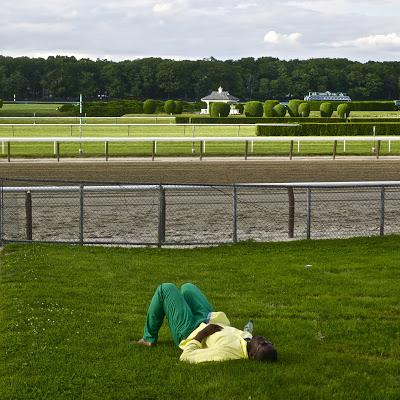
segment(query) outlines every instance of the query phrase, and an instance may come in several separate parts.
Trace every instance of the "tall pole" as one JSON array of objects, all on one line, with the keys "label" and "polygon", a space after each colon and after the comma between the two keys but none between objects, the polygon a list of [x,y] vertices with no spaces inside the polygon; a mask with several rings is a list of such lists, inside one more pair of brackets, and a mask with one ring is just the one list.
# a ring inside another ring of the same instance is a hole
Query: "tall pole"
[{"label": "tall pole", "polygon": [[[80,139],[82,139],[82,106],[82,94],[80,94],[80,99],[79,103],[80,107]],[[82,145],[82,141],[80,141],[79,155],[81,156],[83,153]]]}]

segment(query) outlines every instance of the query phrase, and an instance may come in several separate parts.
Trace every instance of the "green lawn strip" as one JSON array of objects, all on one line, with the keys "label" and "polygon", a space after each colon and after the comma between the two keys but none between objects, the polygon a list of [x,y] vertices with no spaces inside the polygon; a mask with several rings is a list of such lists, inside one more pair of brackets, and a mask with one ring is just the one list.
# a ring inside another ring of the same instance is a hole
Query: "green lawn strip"
[{"label": "green lawn strip", "polygon": [[[152,153],[152,142],[109,142],[108,147],[109,157],[150,157]],[[11,158],[18,157],[55,157],[54,143],[41,143],[28,142],[24,143],[11,143],[10,152]],[[190,142],[157,142],[156,151],[156,156],[200,156],[200,142]],[[203,157],[228,156],[245,156],[245,142],[212,142],[205,142]],[[284,142],[272,142],[266,143],[254,142],[253,146],[249,142],[248,149],[248,156],[289,156],[290,148],[290,141]],[[296,141],[293,148],[293,156],[328,156],[333,154],[333,144],[329,142],[302,142],[298,148]],[[342,143],[338,141],[336,156],[359,155],[375,157],[373,149],[377,145],[372,141],[346,142],[346,152]],[[104,142],[87,143],[83,142],[82,147],[84,157],[105,157],[105,146]],[[60,158],[69,157],[79,157],[80,143],[59,143]],[[392,141],[390,153],[387,141],[381,144],[380,154],[384,156],[400,154],[400,143]],[[7,146],[4,146],[3,158],[7,158]],[[195,150],[193,154],[192,147]]]},{"label": "green lawn strip", "polygon": [[[134,399],[206,398],[225,399],[241,398],[248,399],[397,399],[400,350],[399,331],[399,300],[400,256],[398,235],[381,238],[362,238],[346,240],[313,241],[267,244],[245,244],[198,249],[133,249],[44,245],[7,245],[0,257],[0,399]],[[267,336],[278,346],[279,362],[274,365],[245,361],[188,365],[178,361],[180,351],[173,346],[165,323],[161,329],[159,346],[154,349],[141,348],[130,343],[130,339],[141,337],[147,304],[156,286],[165,280],[179,284],[189,281],[199,284],[217,310],[224,310],[235,326],[242,327],[250,317],[254,319],[256,332]]]}]

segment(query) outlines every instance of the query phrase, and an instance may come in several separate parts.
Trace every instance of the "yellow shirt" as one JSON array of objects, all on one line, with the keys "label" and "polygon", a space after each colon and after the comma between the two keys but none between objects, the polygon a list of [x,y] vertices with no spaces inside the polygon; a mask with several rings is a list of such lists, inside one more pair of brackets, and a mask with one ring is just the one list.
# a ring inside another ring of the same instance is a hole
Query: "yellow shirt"
[{"label": "yellow shirt", "polygon": [[253,336],[250,333],[231,327],[229,321],[223,312],[212,312],[209,323],[220,325],[223,329],[205,338],[201,343],[194,339],[198,332],[205,328],[207,325],[203,323],[191,333],[187,339],[181,341],[179,346],[183,351],[180,357],[180,361],[184,361],[192,363],[198,363],[210,361],[221,361],[237,359],[248,359],[246,338],[250,338]]}]

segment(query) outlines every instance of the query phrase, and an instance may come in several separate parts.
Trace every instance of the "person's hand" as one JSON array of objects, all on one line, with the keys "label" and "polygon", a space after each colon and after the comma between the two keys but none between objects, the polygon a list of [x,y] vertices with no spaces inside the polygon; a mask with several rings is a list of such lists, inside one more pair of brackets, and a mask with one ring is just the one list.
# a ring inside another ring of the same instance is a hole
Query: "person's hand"
[{"label": "person's hand", "polygon": [[206,327],[199,332],[197,334],[194,338],[196,340],[200,342],[205,338],[212,335],[213,334],[222,330],[223,329],[221,326],[214,324],[208,324]]}]

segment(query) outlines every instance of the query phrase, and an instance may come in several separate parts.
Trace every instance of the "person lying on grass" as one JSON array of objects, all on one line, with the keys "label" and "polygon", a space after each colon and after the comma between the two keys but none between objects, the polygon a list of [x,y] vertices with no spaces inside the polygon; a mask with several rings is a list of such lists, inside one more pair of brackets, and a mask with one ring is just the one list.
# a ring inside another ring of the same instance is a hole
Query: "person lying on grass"
[{"label": "person lying on grass", "polygon": [[149,306],[143,336],[137,343],[151,348],[157,344],[159,330],[166,315],[174,342],[183,351],[179,360],[194,363],[210,361],[221,361],[237,359],[252,359],[260,361],[277,361],[277,352],[272,343],[261,336],[253,336],[250,332],[240,330],[230,326],[230,323],[224,312],[213,312],[210,303],[198,287],[190,283],[186,283],[179,289],[172,283],[163,283],[157,288]]}]

